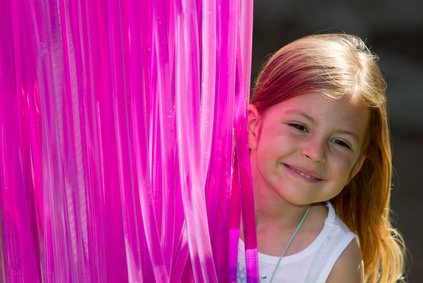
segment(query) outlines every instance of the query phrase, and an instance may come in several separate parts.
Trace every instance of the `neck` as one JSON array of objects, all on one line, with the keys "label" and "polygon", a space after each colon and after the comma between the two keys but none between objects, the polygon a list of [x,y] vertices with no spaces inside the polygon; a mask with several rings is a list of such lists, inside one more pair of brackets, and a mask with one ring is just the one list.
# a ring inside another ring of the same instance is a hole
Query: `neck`
[{"label": "neck", "polygon": [[258,189],[257,191],[255,188],[254,192],[256,221],[257,230],[265,229],[266,230],[270,228],[277,230],[283,229],[284,230],[288,230],[292,229],[296,227],[303,216],[305,212],[310,205],[309,204],[303,205],[295,205],[287,202],[282,199],[276,195],[267,195],[262,193],[262,190]]},{"label": "neck", "polygon": [[[286,248],[290,239],[299,225],[310,205],[299,206],[293,205],[288,203],[266,200],[265,196],[259,196],[255,195],[256,232],[257,234],[257,247],[259,252],[273,256],[280,256],[284,248]],[[303,235],[299,238],[300,242],[296,241],[292,249],[288,251],[287,255],[298,252],[306,247],[315,238],[309,239]],[[242,220],[241,222],[240,231],[240,238],[244,240]],[[310,222],[309,217],[304,222]],[[274,243],[278,243],[276,247]],[[311,205],[313,207],[317,205]]]}]

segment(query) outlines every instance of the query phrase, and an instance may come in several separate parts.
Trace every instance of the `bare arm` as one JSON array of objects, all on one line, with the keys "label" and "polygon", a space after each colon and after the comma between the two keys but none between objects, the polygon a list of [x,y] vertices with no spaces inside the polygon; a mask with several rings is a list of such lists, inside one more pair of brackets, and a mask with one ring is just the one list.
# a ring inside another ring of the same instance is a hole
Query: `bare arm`
[{"label": "bare arm", "polygon": [[364,282],[364,266],[359,246],[354,239],[346,248],[338,259],[333,268],[326,282],[329,283],[343,282],[346,283],[360,283]]}]

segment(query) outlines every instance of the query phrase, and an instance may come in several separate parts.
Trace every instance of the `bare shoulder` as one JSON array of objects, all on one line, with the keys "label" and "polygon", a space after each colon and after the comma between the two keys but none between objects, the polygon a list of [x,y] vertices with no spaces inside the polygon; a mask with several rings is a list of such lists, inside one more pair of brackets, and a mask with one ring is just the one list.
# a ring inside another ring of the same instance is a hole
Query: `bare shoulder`
[{"label": "bare shoulder", "polygon": [[330,283],[333,282],[358,283],[364,282],[364,266],[359,246],[358,247],[357,241],[353,240],[346,248],[338,259],[333,268],[326,282]]}]

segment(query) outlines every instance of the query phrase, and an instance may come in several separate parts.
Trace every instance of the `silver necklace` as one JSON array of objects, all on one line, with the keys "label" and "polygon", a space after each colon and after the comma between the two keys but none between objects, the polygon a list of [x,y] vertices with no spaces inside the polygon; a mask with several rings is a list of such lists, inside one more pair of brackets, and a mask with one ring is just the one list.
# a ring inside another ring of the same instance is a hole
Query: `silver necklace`
[{"label": "silver necklace", "polygon": [[311,206],[309,206],[306,211],[302,219],[296,229],[288,243],[285,248],[278,261],[274,271],[271,277],[269,282],[273,282],[272,281],[280,263],[286,251],[296,235],[298,231],[302,225],[309,211],[310,207]]}]

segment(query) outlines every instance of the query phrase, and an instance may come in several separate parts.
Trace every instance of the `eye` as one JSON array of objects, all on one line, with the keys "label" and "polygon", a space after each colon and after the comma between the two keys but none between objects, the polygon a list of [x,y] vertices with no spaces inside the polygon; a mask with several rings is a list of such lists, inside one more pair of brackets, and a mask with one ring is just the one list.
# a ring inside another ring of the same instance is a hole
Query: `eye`
[{"label": "eye", "polygon": [[297,131],[304,132],[308,132],[308,130],[304,125],[297,123],[289,123],[289,126],[297,130]]},{"label": "eye", "polygon": [[351,146],[346,142],[342,140],[338,139],[334,139],[330,142],[332,142],[346,148],[351,149]]}]

